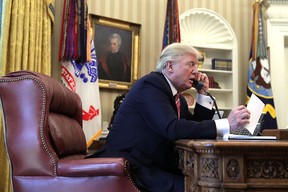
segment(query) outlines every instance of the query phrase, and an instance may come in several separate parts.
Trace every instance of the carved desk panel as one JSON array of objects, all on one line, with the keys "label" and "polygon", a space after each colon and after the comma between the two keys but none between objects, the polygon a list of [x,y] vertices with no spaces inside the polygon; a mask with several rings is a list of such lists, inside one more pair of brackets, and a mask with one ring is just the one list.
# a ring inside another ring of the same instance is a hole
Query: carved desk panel
[{"label": "carved desk panel", "polygon": [[225,191],[230,192],[242,192],[246,191],[261,192],[265,192],[288,191],[288,141],[234,141],[212,140],[178,140],[176,143],[176,147],[179,157],[179,167],[185,176],[185,192],[220,192]]}]

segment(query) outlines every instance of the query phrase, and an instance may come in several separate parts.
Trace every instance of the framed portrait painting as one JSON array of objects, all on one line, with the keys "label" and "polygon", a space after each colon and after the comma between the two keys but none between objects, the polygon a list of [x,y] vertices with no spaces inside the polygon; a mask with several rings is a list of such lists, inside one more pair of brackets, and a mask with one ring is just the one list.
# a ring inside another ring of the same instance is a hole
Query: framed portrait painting
[{"label": "framed portrait painting", "polygon": [[129,89],[138,78],[140,45],[140,24],[132,23],[115,19],[90,14],[94,42],[96,51],[96,55],[98,64],[98,68],[99,86],[103,88],[124,89]]}]

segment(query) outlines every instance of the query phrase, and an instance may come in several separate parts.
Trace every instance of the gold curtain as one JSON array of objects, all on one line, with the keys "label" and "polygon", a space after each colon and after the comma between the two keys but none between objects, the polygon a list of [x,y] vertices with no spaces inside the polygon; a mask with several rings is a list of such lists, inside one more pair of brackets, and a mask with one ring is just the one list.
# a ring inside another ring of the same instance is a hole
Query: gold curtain
[{"label": "gold curtain", "polygon": [[[54,0],[5,0],[3,3],[5,13],[4,13],[2,33],[0,48],[0,75],[2,76],[11,72],[21,70],[29,70],[39,72],[44,74],[51,75],[51,36],[54,17],[53,10],[54,12]],[[12,189],[10,179],[10,172],[9,161],[8,161],[4,144],[4,140],[2,122],[2,118],[0,118],[1,122],[0,127],[0,184],[0,191],[10,192]]]}]

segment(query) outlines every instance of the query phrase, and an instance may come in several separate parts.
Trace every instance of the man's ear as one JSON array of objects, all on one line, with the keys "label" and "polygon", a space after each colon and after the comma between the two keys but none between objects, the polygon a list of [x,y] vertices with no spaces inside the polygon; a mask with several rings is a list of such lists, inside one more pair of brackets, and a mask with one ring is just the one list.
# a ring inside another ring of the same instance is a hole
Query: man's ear
[{"label": "man's ear", "polygon": [[167,61],[166,63],[166,67],[168,70],[168,72],[171,72],[169,73],[173,72],[173,66],[172,68],[173,63],[171,61]]}]

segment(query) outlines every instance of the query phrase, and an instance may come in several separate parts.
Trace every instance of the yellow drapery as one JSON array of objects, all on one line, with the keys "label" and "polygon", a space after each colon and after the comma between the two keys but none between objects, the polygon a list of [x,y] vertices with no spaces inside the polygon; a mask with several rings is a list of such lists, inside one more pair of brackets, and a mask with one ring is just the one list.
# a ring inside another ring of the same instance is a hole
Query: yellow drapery
[{"label": "yellow drapery", "polygon": [[[54,9],[54,0],[6,0],[3,4],[5,13],[3,13],[3,23],[0,53],[0,75],[2,76],[10,72],[21,70],[29,70],[38,72],[49,75],[51,74],[51,36],[54,17],[53,13]],[[0,191],[10,192],[12,189],[10,179],[10,168],[4,144],[3,128],[2,123],[2,118],[1,116],[0,131],[0,171]]]}]

